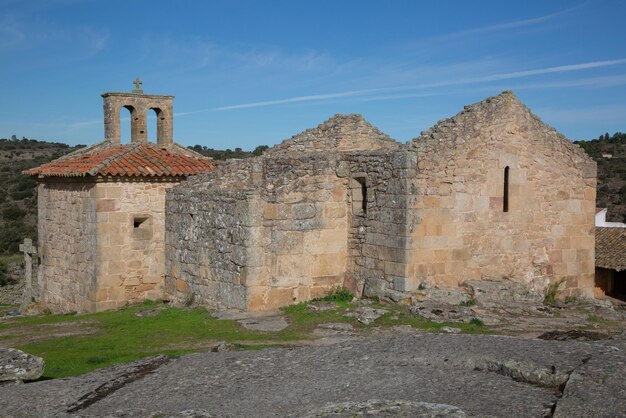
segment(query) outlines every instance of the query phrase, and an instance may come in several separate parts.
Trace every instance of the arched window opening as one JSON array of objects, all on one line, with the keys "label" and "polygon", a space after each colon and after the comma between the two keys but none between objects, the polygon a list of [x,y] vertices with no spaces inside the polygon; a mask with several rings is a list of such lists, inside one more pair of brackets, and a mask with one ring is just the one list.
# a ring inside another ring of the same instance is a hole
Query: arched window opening
[{"label": "arched window opening", "polygon": [[123,106],[124,109],[128,110],[128,113],[121,109],[120,110],[120,144],[130,143],[133,135],[132,130],[133,121],[136,117],[135,107],[131,106]]},{"label": "arched window opening", "polygon": [[149,138],[150,142],[158,143],[162,143],[163,134],[163,130],[164,112],[159,108],[154,107],[149,108],[155,112],[148,112],[148,123],[151,128],[151,132],[154,132],[153,136]]},{"label": "arched window opening", "polygon": [[[157,108],[151,107],[148,111],[147,116],[146,114],[147,121],[146,125],[150,128],[148,128],[149,135],[150,136],[146,135],[146,139],[150,142],[156,143],[159,136],[159,113],[161,110]],[[154,109],[154,112],[149,111]]]},{"label": "arched window opening", "polygon": [[509,166],[506,166],[504,170],[504,181],[503,202],[503,212],[508,212],[509,210],[509,170],[510,172]]}]

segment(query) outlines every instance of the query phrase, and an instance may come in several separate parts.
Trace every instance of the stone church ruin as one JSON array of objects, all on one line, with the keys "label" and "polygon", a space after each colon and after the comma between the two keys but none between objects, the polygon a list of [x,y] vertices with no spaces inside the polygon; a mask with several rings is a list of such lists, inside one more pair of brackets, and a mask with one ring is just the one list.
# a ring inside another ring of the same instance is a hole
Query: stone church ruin
[{"label": "stone church ruin", "polygon": [[[538,119],[510,91],[474,104],[404,144],[390,138],[357,115],[337,115],[315,128],[303,132],[266,151],[261,157],[216,163],[172,143],[172,96],[155,96],[138,93],[104,93],[106,141],[29,171],[39,179],[39,210],[40,300],[53,311],[99,311],[146,298],[189,300],[217,309],[263,310],[323,296],[334,286],[345,285],[359,295],[386,297],[398,300],[424,287],[456,288],[467,280],[503,280],[517,282],[537,292],[564,278],[563,294],[592,297],[594,285],[594,234],[596,166],[584,151]],[[130,107],[133,126],[131,144],[119,145],[119,108]],[[156,107],[159,126],[157,145],[146,142],[145,111]]]}]

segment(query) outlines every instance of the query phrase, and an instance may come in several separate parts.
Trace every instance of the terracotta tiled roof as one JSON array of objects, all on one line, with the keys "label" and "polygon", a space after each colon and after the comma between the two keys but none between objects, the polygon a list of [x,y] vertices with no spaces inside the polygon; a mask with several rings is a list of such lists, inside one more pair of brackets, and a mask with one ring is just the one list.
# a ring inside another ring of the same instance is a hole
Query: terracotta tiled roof
[{"label": "terracotta tiled roof", "polygon": [[626,270],[626,228],[610,227],[596,227],[595,248],[596,267],[599,267],[616,270],[617,271]]},{"label": "terracotta tiled roof", "polygon": [[26,171],[23,173],[43,177],[71,177],[105,175],[116,176],[188,176],[212,171],[214,167],[211,159],[175,144],[165,147],[155,144],[136,144],[114,145],[106,141],[104,142],[72,153],[51,162]]},{"label": "terracotta tiled roof", "polygon": [[597,214],[604,210],[606,208],[596,208],[595,211],[596,215]]}]

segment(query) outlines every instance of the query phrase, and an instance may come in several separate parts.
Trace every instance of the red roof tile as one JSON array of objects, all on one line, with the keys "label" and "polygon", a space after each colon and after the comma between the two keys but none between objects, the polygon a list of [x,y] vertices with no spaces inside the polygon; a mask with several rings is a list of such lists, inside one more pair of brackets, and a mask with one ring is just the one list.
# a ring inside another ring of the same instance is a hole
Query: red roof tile
[{"label": "red roof tile", "polygon": [[137,144],[113,145],[109,142],[104,142],[75,152],[48,163],[24,172],[26,174],[42,177],[69,177],[105,175],[116,176],[188,176],[212,171],[214,167],[213,160],[174,144],[166,147],[155,144]]},{"label": "red roof tile", "polygon": [[618,271],[626,270],[626,228],[610,227],[596,227],[595,240],[595,249],[596,267],[601,267]]}]

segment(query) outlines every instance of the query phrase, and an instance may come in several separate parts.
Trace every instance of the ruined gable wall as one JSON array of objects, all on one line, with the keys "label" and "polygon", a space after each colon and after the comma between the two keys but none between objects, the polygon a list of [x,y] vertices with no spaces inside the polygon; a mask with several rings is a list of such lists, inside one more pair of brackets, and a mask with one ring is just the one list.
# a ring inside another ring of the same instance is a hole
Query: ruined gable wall
[{"label": "ruined gable wall", "polygon": [[93,296],[95,292],[96,226],[95,202],[89,192],[94,189],[95,184],[73,180],[64,181],[46,180],[39,183],[38,190],[38,251],[41,262],[39,269],[40,288],[43,289],[43,301],[46,307],[54,312],[88,312],[93,310]]},{"label": "ruined gable wall", "polygon": [[267,150],[265,154],[282,154],[290,152],[340,152],[369,151],[384,148],[388,149],[401,147],[399,143],[370,124],[360,114],[336,114],[328,120],[314,128],[308,129]]},{"label": "ruined gable wall", "polygon": [[97,226],[97,250],[96,254],[97,276],[97,290],[95,294],[95,310],[99,311],[123,306],[129,302],[136,302],[148,299],[157,299],[163,296],[165,256],[165,191],[180,181],[176,178],[144,178],[128,179],[110,178],[96,184],[91,191],[91,195],[95,201]]},{"label": "ruined gable wall", "polygon": [[[454,119],[445,121],[424,134],[412,144],[418,153],[418,175],[412,185],[418,197],[410,206],[419,220],[412,237],[412,252],[408,274],[422,282],[443,287],[453,287],[465,280],[486,278],[516,280],[538,290],[562,278],[566,279],[566,294],[583,294],[590,297],[593,283],[594,246],[595,164],[579,149],[535,117],[511,95],[503,94],[466,110]],[[509,166],[509,211],[503,213],[504,169]]]}]

